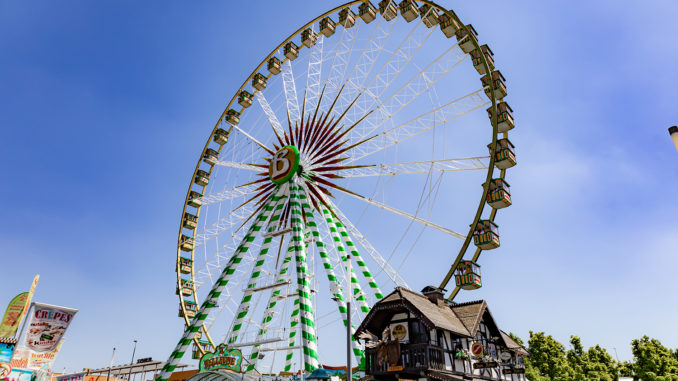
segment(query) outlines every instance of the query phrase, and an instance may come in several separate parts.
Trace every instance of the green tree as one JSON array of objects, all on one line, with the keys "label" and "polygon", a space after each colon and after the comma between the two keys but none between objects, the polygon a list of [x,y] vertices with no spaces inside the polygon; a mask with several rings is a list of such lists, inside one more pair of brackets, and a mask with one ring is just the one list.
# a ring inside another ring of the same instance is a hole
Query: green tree
[{"label": "green tree", "polygon": [[528,341],[528,351],[530,356],[526,361],[526,377],[532,381],[567,381],[576,380],[575,374],[567,360],[565,347],[551,336],[547,335],[543,332],[534,333],[530,330],[530,337]]},{"label": "green tree", "polygon": [[631,345],[635,363],[633,366],[633,371],[636,377],[643,381],[678,381],[678,359],[675,352],[663,346],[659,340],[651,339],[647,336],[644,336],[640,339],[632,340]]}]

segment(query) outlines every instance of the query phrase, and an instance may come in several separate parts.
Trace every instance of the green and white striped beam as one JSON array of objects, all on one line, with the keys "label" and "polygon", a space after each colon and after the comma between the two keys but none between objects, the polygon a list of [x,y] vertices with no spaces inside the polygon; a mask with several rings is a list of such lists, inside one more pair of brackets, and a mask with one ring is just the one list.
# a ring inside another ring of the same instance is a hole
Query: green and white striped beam
[{"label": "green and white striped beam", "polygon": [[234,273],[238,265],[249,248],[254,239],[266,222],[277,203],[273,199],[280,196],[282,190],[278,187],[265,203],[263,208],[255,218],[249,229],[243,238],[223,270],[219,278],[215,283],[203,302],[198,312],[191,321],[174,350],[163,367],[156,381],[167,381],[188,348],[191,344],[193,339],[204,323],[211,310],[215,308],[218,299]]},{"label": "green and white striped beam", "polygon": [[[270,236],[264,238],[254,265],[253,265],[248,284],[246,288],[232,324],[231,332],[228,337],[227,344],[232,344],[236,342],[239,334],[249,310],[253,294],[252,290],[256,288],[269,250],[274,237]],[[286,200],[288,184],[281,185],[283,195],[274,197],[273,201],[277,204],[268,224],[267,232],[270,233],[277,229],[281,213],[285,204],[284,198]]]},{"label": "green and white striped beam", "polygon": [[[343,245],[339,232],[334,222],[332,215],[328,209],[323,208],[322,212],[323,212],[328,227],[336,248],[341,258],[342,262],[347,263],[348,259],[347,252]],[[350,281],[352,285],[354,297],[361,311],[365,314],[369,313],[370,309],[365,296],[362,290],[359,282],[353,269],[351,269],[350,277]]]},{"label": "green and white striped beam", "polygon": [[[332,294],[344,323],[345,327],[347,324],[347,306],[340,283],[337,278],[329,257],[325,243],[322,241],[320,233],[313,214],[313,210],[307,201],[306,190],[300,193],[300,200],[302,204],[307,225],[310,229],[311,234],[315,241],[318,252],[320,257],[330,285],[330,294]],[[352,323],[351,329],[352,345],[352,350],[359,364],[365,355],[364,354],[357,341],[353,336],[355,332],[355,327]]]},{"label": "green and white striped beam", "polygon": [[297,288],[299,299],[299,307],[300,311],[299,318],[301,330],[301,340],[304,356],[304,370],[311,371],[317,369],[319,364],[318,360],[317,343],[310,285],[310,278],[307,264],[306,251],[304,240],[304,224],[299,196],[300,187],[296,184],[292,184],[290,188],[290,203],[291,209],[290,218],[292,229],[292,235],[289,247],[295,252],[297,276]]}]

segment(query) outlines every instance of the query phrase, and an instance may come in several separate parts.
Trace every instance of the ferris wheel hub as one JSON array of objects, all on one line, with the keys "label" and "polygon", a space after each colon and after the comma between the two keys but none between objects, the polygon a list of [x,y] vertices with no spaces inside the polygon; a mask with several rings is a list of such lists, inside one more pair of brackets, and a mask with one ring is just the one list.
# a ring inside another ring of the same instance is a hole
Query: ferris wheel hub
[{"label": "ferris wheel hub", "polygon": [[295,173],[299,170],[300,160],[300,153],[297,147],[293,145],[288,145],[279,149],[273,156],[269,165],[269,177],[274,184],[281,184],[290,180]]}]

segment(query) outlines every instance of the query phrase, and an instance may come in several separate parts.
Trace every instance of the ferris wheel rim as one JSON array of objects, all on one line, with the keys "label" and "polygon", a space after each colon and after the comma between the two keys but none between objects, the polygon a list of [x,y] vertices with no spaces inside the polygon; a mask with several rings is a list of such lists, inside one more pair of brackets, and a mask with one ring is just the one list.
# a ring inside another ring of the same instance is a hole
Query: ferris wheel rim
[{"label": "ferris wheel rim", "polygon": [[[301,34],[304,30],[323,18],[335,14],[339,11],[357,4],[365,3],[365,0],[354,0],[336,7],[316,17],[293,33],[267,55],[247,78],[233,96],[224,110],[212,131],[200,155],[189,184],[181,216],[183,217],[187,212],[190,195],[193,189],[193,181],[200,167],[202,158],[209,146],[217,130],[226,116],[228,110],[232,107],[238,96],[269,59],[287,43]],[[497,111],[497,101],[491,90],[489,96],[494,115],[491,119],[492,129],[492,141],[490,151],[488,170],[479,206],[471,228],[465,238],[465,245],[456,258],[452,268],[455,268],[457,263],[465,254],[473,234],[473,227],[479,220],[484,210],[486,197],[489,189],[489,182],[492,178],[495,169],[494,162],[498,132]],[[438,11],[443,12],[457,21],[464,28],[468,28],[457,17],[455,13],[446,10],[432,1],[424,0],[416,0],[416,3],[427,4]],[[180,262],[183,252],[180,247],[183,228],[180,221],[177,254],[177,282],[181,282]],[[195,275],[195,271],[191,271],[191,277],[194,302],[198,303]],[[184,300],[180,295],[181,308],[184,313],[184,321],[188,325],[191,319],[187,315]],[[490,72],[485,56],[481,55],[482,63],[487,71]],[[204,333],[208,341],[215,344],[208,331],[204,328]],[[474,255],[474,262],[480,255],[483,249],[477,249]],[[497,209],[493,207],[490,215],[492,220],[496,215]],[[504,178],[506,170],[500,170],[500,178]],[[195,344],[202,350],[201,346],[197,339],[194,339]],[[476,48],[480,47],[479,42],[472,40]],[[194,260],[195,250],[191,250],[191,259]],[[273,75],[269,73],[265,78],[269,78]],[[450,299],[454,298],[456,289]],[[283,59],[284,63],[290,59]]]}]

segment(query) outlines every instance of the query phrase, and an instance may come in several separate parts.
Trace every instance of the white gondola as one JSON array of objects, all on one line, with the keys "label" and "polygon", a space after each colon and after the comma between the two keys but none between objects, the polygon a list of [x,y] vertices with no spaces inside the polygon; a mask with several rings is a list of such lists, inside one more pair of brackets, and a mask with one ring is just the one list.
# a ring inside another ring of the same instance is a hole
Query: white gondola
[{"label": "white gondola", "polygon": [[301,34],[301,40],[303,45],[309,48],[310,48],[316,44],[317,38],[317,34],[310,28],[306,28]]},{"label": "white gondola", "polygon": [[214,138],[214,142],[220,145],[225,145],[223,144],[227,143],[229,134],[226,130],[219,128],[215,133]]},{"label": "white gondola", "polygon": [[486,95],[490,98],[490,92],[493,91],[495,99],[500,100],[504,98],[507,94],[507,89],[505,83],[505,79],[500,71],[493,71],[491,74],[491,81],[489,74],[485,74],[481,79],[482,84]]},{"label": "white gondola", "polygon": [[211,148],[207,148],[204,155],[203,156],[203,161],[208,164],[210,165],[214,165],[218,160],[218,155],[219,155],[218,151],[215,150]]},{"label": "white gondola", "polygon": [[349,7],[342,9],[339,13],[339,24],[340,24],[346,28],[352,28],[355,23],[355,14]]},{"label": "white gondola", "polygon": [[375,20],[377,12],[377,8],[368,1],[366,1],[359,6],[359,15],[363,20],[365,23],[369,23]]},{"label": "white gondola", "polygon": [[335,32],[336,27],[336,23],[329,17],[324,17],[326,18],[321,19],[319,23],[320,34],[321,33],[327,37],[328,37],[332,36]]},{"label": "white gondola", "polygon": [[[470,53],[474,49],[477,44],[477,33],[471,24],[467,24],[465,28],[461,27],[455,34],[460,47],[465,53]],[[467,33],[467,28],[468,30],[471,33]]]},{"label": "white gondola", "polygon": [[227,122],[233,125],[237,125],[239,122],[240,114],[241,113],[233,109],[229,109],[226,114],[226,118],[225,116]]},{"label": "white gondola", "polygon": [[436,9],[427,4],[423,4],[419,9],[419,12],[422,18],[422,22],[424,23],[426,27],[431,28],[439,23],[440,17]]},{"label": "white gondola", "polygon": [[[498,132],[501,133],[507,132],[514,128],[514,119],[512,115],[512,109],[507,103],[502,101],[497,106],[499,116],[497,122]],[[491,121],[493,114],[493,107],[487,108],[488,116]]]},{"label": "white gondola", "polygon": [[395,4],[392,0],[382,0],[379,4],[379,10],[382,16],[385,20],[389,21],[396,17],[397,15],[397,8]]},{"label": "white gondola", "polygon": [[419,12],[416,6],[412,0],[402,0],[399,5],[400,12],[403,18],[408,22],[410,22],[418,18]]},{"label": "white gondola", "polygon": [[266,87],[267,79],[264,75],[260,73],[256,73],[253,77],[252,82],[252,86],[258,90],[261,91],[265,89]]},{"label": "white gondola", "polygon": [[480,50],[475,49],[470,52],[471,57],[475,68],[479,74],[486,74],[485,67],[482,62],[482,56],[484,55],[490,69],[490,71],[494,70],[494,62],[493,53],[487,44],[480,46]]},{"label": "white gondola", "polygon": [[456,35],[457,31],[459,31],[460,27],[461,26],[457,23],[456,14],[450,10],[440,16],[440,28],[446,37],[450,38]]},{"label": "white gondola", "polygon": [[242,90],[239,94],[238,99],[238,104],[245,108],[249,107],[252,103],[253,95],[247,91],[246,90]]},{"label": "white gondola", "polygon": [[196,191],[190,191],[188,201],[188,205],[194,207],[194,208],[198,208],[203,205],[202,204],[202,194]]},{"label": "white gondola", "polygon": [[282,65],[282,61],[276,57],[274,56],[268,60],[267,64],[267,68],[270,73],[276,75],[280,73],[281,71]]},{"label": "white gondola", "polygon": [[290,41],[284,45],[284,55],[290,60],[294,60],[298,57],[299,47],[291,41]]},{"label": "white gondola", "polygon": [[198,170],[195,177],[195,183],[201,186],[206,186],[209,182],[209,173],[203,170]]}]

